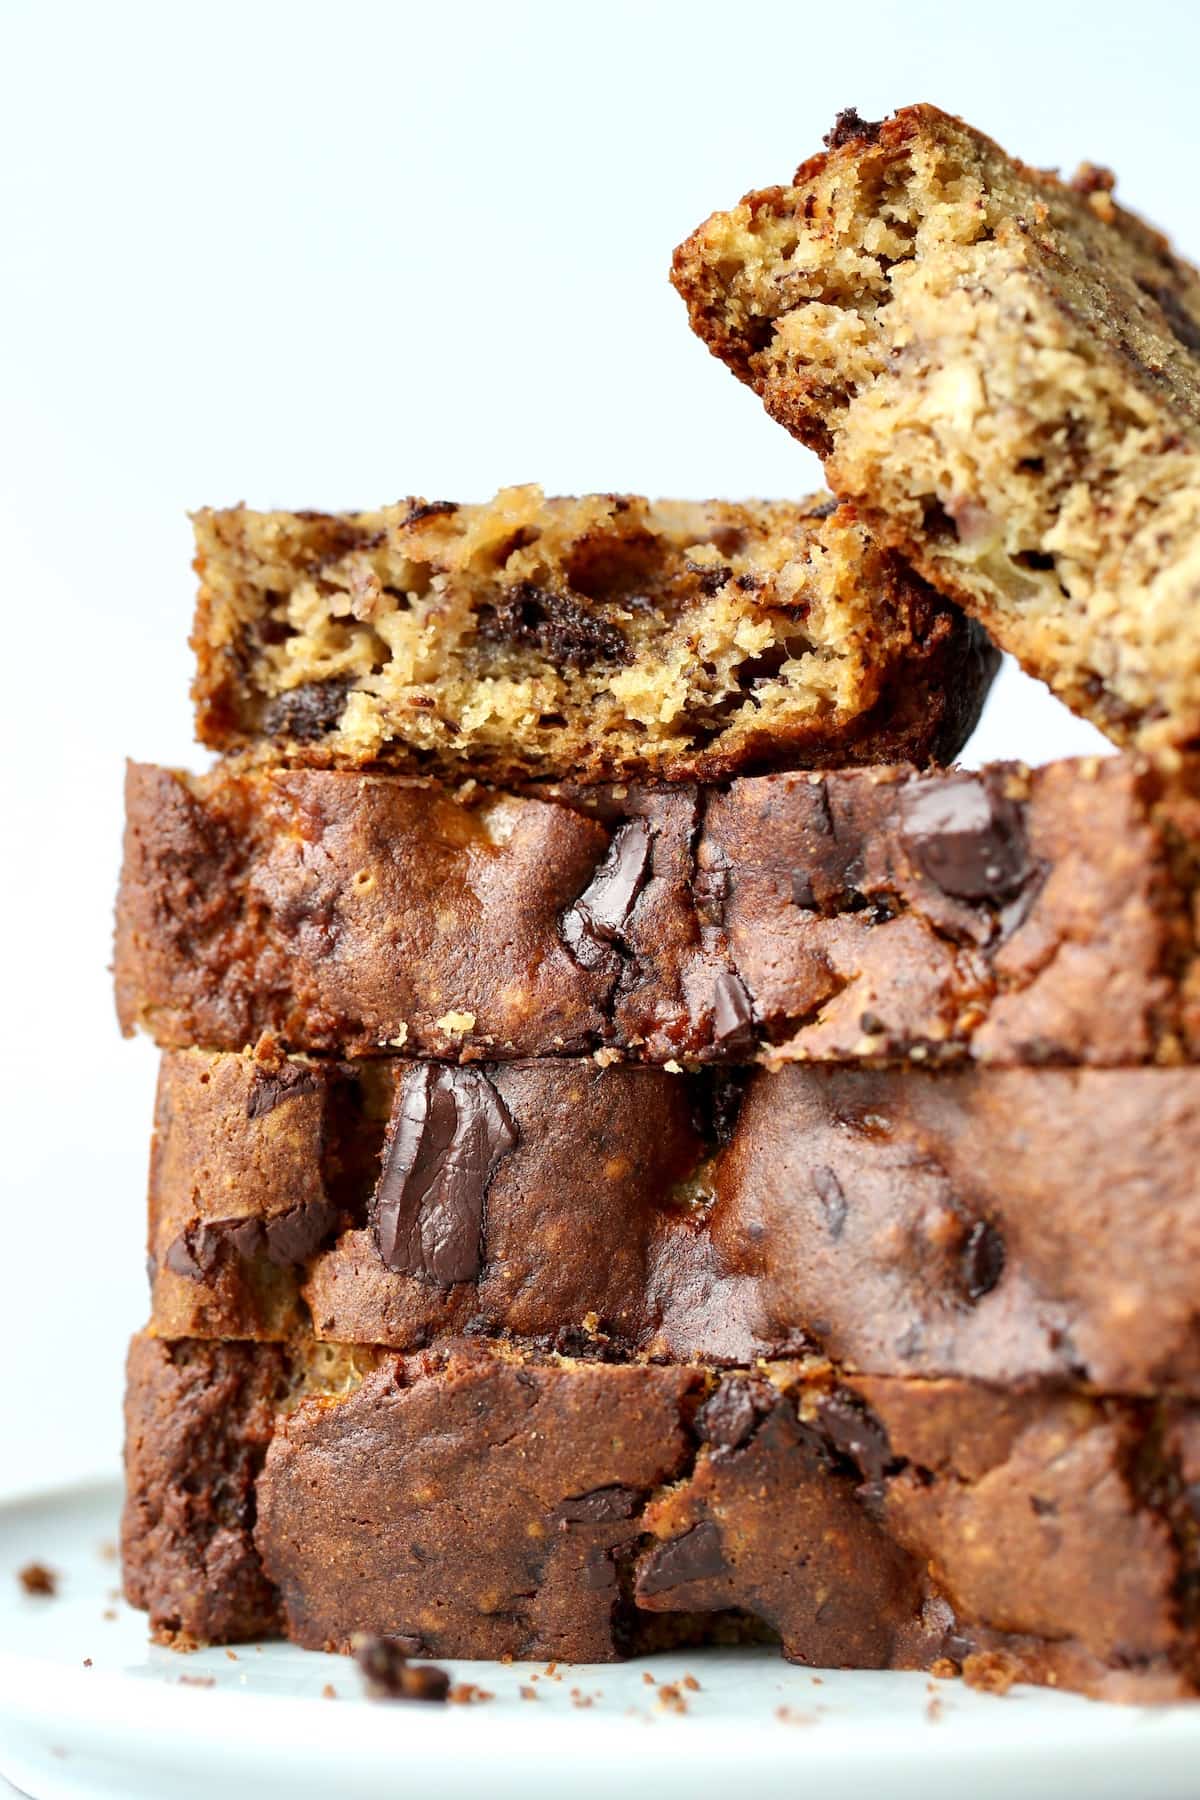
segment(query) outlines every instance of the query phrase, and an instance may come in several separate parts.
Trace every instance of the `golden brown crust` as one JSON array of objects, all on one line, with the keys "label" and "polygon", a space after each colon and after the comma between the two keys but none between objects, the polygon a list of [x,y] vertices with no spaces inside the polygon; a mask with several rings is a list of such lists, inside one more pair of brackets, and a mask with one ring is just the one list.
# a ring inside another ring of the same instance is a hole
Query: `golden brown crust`
[{"label": "golden brown crust", "polygon": [[862,532],[853,511],[818,497],[799,503],[657,502],[614,495],[546,500],[537,489],[512,489],[482,507],[412,501],[374,513],[335,515],[204,511],[195,520],[200,594],[193,637],[199,736],[223,752],[269,746],[299,764],[348,767],[370,765],[495,780],[714,780],[745,769],[952,758],[972,730],[995,667],[995,654],[979,632]]},{"label": "golden brown crust", "polygon": [[1115,759],[920,776],[907,767],[741,779],[723,790],[637,789],[508,795],[471,786],[458,794],[389,776],[225,766],[197,779],[138,764],[129,769],[125,863],[118,908],[115,971],[122,1027],[148,1029],[162,1045],[241,1049],[271,1030],[291,1049],[362,1055],[392,1050],[462,1061],[598,1051],[650,1062],[894,1059],[1115,1065],[1191,1058],[1198,1047],[1193,854],[1185,848],[1196,817],[1196,771]]},{"label": "golden brown crust", "polygon": [[761,190],[705,222],[676,253],[674,277],[699,336],[762,396],[769,413],[825,457],[828,481],[883,541],[897,548],[1068,702],[1121,743],[1193,745],[1200,733],[1200,643],[1191,602],[1200,555],[1200,279],[1159,233],[1113,202],[1109,174],[1086,166],[1071,184],[1022,165],[974,129],[928,106],[911,106],[875,127],[853,122],[785,186]]}]

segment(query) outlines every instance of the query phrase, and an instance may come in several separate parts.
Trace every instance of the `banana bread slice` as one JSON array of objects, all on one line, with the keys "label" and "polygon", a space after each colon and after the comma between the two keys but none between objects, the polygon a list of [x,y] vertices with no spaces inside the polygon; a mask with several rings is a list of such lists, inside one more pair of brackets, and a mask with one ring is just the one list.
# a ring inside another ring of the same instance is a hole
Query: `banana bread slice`
[{"label": "banana bread slice", "polygon": [[963,1060],[1122,1065],[1193,1058],[1199,1045],[1195,945],[1197,770],[1117,758],[925,775],[905,767],[739,778],[724,788],[545,789],[535,797],[470,786],[455,792],[389,775],[225,765],[200,778],[135,764],[128,774],[125,862],[118,908],[115,970],[123,1029],[146,1028],[163,1046],[241,1049],[271,1030],[291,1049],[361,1055],[390,1049],[460,1061],[592,1052],[641,1060]]},{"label": "banana bread slice", "polygon": [[715,779],[740,769],[952,758],[973,728],[997,662],[981,631],[864,533],[851,510],[820,496],[799,503],[659,502],[615,494],[551,500],[527,486],[506,490],[484,506],[413,501],[377,512],[343,515],[203,511],[195,518],[200,593],[194,635],[198,735],[220,751],[268,743],[295,761],[346,766],[377,764],[494,779]]},{"label": "banana bread slice", "polygon": [[790,185],[764,189],[712,217],[676,251],[673,277],[699,335],[763,400],[770,414],[822,455],[833,491],[854,504],[867,527],[985,624],[997,642],[1119,743],[1145,746],[1200,744],[1200,627],[1194,596],[1200,567],[1200,277],[1157,232],[1112,201],[1112,176],[1086,165],[1070,184],[1016,162],[978,131],[928,105],[916,105],[877,125],[843,113],[820,154],[801,165]]},{"label": "banana bread slice", "polygon": [[1067,1380],[1130,1395],[1168,1388],[1200,1400],[1200,1347],[1195,1326],[1200,1264],[1200,1070],[846,1070],[811,1066],[688,1074],[567,1060],[446,1067],[393,1060],[342,1065],[190,1051],[166,1054],[161,1070],[149,1197],[152,1330],[163,1338],[285,1339],[309,1325],[318,1340],[370,1343],[410,1351],[463,1331],[620,1360],[642,1355],[738,1364],[808,1349],[849,1368],[886,1376],[969,1376],[1008,1385]]},{"label": "banana bread slice", "polygon": [[[370,1349],[292,1344],[264,1456],[257,1396],[277,1389],[277,1348],[137,1341],[130,1356],[124,1553],[127,1591],[161,1636],[226,1639],[263,1633],[269,1595],[280,1630],[306,1648],[348,1650],[359,1631],[388,1636],[409,1654],[603,1661],[663,1645],[773,1637],[790,1660],[816,1666],[961,1669],[989,1686],[1030,1679],[1121,1700],[1172,1700],[1198,1691],[1197,1528],[1186,1498],[1200,1471],[1200,1414],[1180,1402],[1007,1392],[963,1382],[897,1382],[844,1377],[818,1364],[779,1363],[748,1371],[570,1361],[462,1341],[407,1359]],[[241,1365],[232,1403],[210,1414],[221,1435],[187,1450],[177,1408],[193,1408],[205,1366],[215,1375]],[[214,1557],[210,1517],[230,1512],[229,1470],[254,1470],[251,1491],[238,1479],[239,1512],[221,1560]]]}]

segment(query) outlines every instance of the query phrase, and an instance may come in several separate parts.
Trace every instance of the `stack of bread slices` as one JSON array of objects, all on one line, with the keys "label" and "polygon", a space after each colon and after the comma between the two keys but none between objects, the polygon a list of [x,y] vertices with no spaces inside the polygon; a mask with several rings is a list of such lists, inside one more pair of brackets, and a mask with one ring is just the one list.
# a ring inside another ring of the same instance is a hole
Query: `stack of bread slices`
[{"label": "stack of bread slices", "polygon": [[[560,500],[517,487],[480,506],[415,500],[363,515],[204,512],[197,517],[197,723],[219,760],[203,776],[132,766],[115,958],[120,1019],[163,1047],[148,1196],[152,1317],[128,1364],[125,1588],[165,1642],[229,1642],[277,1633],[319,1649],[381,1636],[401,1655],[599,1661],[687,1643],[769,1641],[809,1666],[959,1670],[985,1686],[1030,1679],[1112,1698],[1171,1699],[1200,1689],[1200,863],[1200,278],[1112,198],[1112,177],[1089,168],[1071,186],[1024,168],[963,124],[920,106],[874,126],[848,113],[794,180],[713,217],[677,252],[675,277],[697,332],[825,462],[831,493],[794,503],[658,502],[612,494]],[[955,770],[997,663],[1006,647],[1121,746],[1112,758]]]}]

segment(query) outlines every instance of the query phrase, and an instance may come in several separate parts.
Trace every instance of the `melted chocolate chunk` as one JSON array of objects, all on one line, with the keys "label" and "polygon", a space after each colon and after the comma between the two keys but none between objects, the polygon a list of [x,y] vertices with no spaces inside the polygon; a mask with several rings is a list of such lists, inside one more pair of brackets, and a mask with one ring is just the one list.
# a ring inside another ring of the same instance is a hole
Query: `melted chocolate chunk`
[{"label": "melted chocolate chunk", "polygon": [[637,819],[626,822],[614,833],[606,855],[586,889],[561,918],[560,933],[575,962],[584,969],[601,968],[612,956],[611,946],[620,941],[649,872],[653,833],[645,820]]},{"label": "melted chocolate chunk", "polygon": [[590,1591],[596,1592],[615,1587],[617,1578],[616,1566],[610,1554],[604,1550],[596,1550],[588,1556],[580,1572],[583,1586]]},{"label": "melted chocolate chunk", "polygon": [[713,1520],[703,1520],[678,1538],[666,1541],[648,1554],[643,1563],[636,1584],[638,1593],[648,1595],[671,1590],[688,1582],[718,1576],[726,1572],[727,1566],[724,1556],[720,1530]]},{"label": "melted chocolate chunk", "polygon": [[1003,1238],[993,1225],[981,1219],[972,1226],[964,1244],[961,1261],[964,1283],[968,1297],[973,1302],[980,1300],[994,1289],[1002,1277],[1006,1260],[1006,1253]]},{"label": "melted chocolate chunk", "polygon": [[450,1690],[450,1677],[444,1669],[432,1664],[410,1665],[407,1649],[410,1639],[369,1636],[355,1644],[355,1658],[363,1674],[368,1693],[373,1698],[446,1702]]},{"label": "melted chocolate chunk", "polygon": [[447,1067],[422,1064],[408,1069],[396,1098],[385,1145],[382,1171],[372,1200],[373,1233],[385,1267],[444,1285],[476,1279],[482,1267],[484,1210],[488,1188],[500,1159],[515,1147],[519,1136],[505,1105],[488,1077],[478,1067]]},{"label": "melted chocolate chunk", "polygon": [[300,1096],[321,1091],[322,1079],[319,1070],[304,1064],[285,1062],[276,1072],[268,1073],[264,1070],[256,1070],[247,1094],[246,1107],[247,1117],[252,1120],[268,1114],[283,1102]]},{"label": "melted chocolate chunk", "polygon": [[289,737],[301,742],[313,741],[335,729],[339,723],[352,683],[343,678],[336,677],[303,684],[277,696],[268,703],[263,713],[262,730],[268,735]]},{"label": "melted chocolate chunk", "polygon": [[697,868],[692,881],[693,902],[699,924],[720,928],[723,924],[731,886],[731,867],[723,852],[710,845],[707,849],[708,860],[705,866]]},{"label": "melted chocolate chunk", "polygon": [[557,666],[584,669],[599,663],[629,664],[633,656],[623,632],[614,624],[587,610],[575,598],[523,581],[501,592],[495,603],[480,608],[477,618],[478,636],[486,641],[508,643],[536,650]]},{"label": "melted chocolate chunk", "polygon": [[842,1185],[834,1170],[828,1167],[815,1167],[812,1172],[813,1186],[824,1211],[827,1226],[831,1237],[836,1240],[841,1237],[848,1211],[848,1205]]},{"label": "melted chocolate chunk", "polygon": [[779,1402],[777,1393],[763,1379],[730,1376],[724,1378],[696,1415],[696,1429],[701,1441],[708,1443],[718,1452],[729,1454],[744,1447]]},{"label": "melted chocolate chunk", "polygon": [[635,1516],[641,1499],[635,1490],[618,1484],[566,1499],[559,1510],[559,1518],[567,1524],[577,1523],[592,1524],[627,1520]]},{"label": "melted chocolate chunk", "polygon": [[906,847],[921,871],[948,896],[970,902],[1001,902],[1015,894],[1034,872],[1027,848],[1022,809],[979,776],[964,773],[911,784],[902,794],[902,834]]},{"label": "melted chocolate chunk", "polygon": [[163,1264],[181,1277],[210,1284],[226,1259],[232,1256],[246,1261],[265,1260],[284,1270],[304,1265],[338,1226],[337,1208],[325,1198],[299,1204],[269,1219],[250,1218],[210,1221],[187,1228],[172,1241],[163,1258]]},{"label": "melted chocolate chunk", "polygon": [[877,142],[883,122],[866,122],[853,106],[839,112],[831,129],[823,139],[826,148],[833,151],[852,141]]},{"label": "melted chocolate chunk", "polygon": [[404,526],[412,526],[430,517],[444,515],[452,515],[459,510],[458,503],[442,500],[429,502],[412,502],[403,521]]},{"label": "melted chocolate chunk", "polygon": [[817,1416],[821,1431],[835,1451],[851,1460],[861,1472],[864,1482],[874,1486],[880,1484],[894,1461],[886,1429],[873,1412],[856,1396],[846,1391],[839,1391],[825,1397],[819,1402]]},{"label": "melted chocolate chunk", "polygon": [[714,596],[731,580],[733,572],[731,567],[726,565],[699,564],[689,560],[685,565],[687,572],[697,577],[697,584],[702,594],[708,597]]},{"label": "melted chocolate chunk", "polygon": [[716,978],[713,993],[713,1040],[715,1045],[732,1054],[749,1051],[755,1045],[755,1024],[753,1008],[747,990],[739,977],[731,971],[723,971]]}]

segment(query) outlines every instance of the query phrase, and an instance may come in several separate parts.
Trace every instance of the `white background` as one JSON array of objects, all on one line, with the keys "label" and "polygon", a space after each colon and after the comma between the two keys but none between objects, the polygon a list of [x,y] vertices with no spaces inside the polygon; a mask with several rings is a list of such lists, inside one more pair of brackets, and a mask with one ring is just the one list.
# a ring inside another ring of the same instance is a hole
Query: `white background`
[{"label": "white background", "polygon": [[[671,247],[710,210],[791,172],[848,103],[870,118],[918,98],[961,112],[1031,162],[1068,168],[1084,157],[1117,167],[1123,196],[1200,253],[1195,127],[1200,11],[1188,4],[774,4],[379,4],[9,4],[0,5],[0,489],[3,999],[0,1492],[116,1465],[122,1346],[145,1312],[142,1205],[154,1062],[150,1046],[118,1039],[106,976],[124,755],[199,765],[189,721],[190,507],[203,503],[334,507],[378,504],[408,494],[475,500],[508,482],[697,495],[789,494],[817,485],[816,467],[692,338],[666,276]],[[1030,683],[1006,676],[972,751],[1041,759],[1098,741]]]}]

